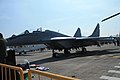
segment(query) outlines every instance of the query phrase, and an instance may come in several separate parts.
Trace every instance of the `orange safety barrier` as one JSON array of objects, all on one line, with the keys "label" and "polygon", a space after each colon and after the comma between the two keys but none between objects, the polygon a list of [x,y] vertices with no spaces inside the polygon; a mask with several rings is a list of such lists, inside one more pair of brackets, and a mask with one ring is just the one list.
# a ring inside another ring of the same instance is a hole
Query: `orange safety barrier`
[{"label": "orange safety barrier", "polygon": [[[22,69],[22,68],[14,66],[3,64],[0,63],[0,80],[25,80],[27,79],[24,79],[25,77],[24,73]],[[34,80],[80,80],[80,79],[69,77],[56,74],[55,74],[48,72],[36,70],[29,69],[31,70],[26,71],[27,73],[26,74],[28,75],[27,80],[31,80],[32,80],[32,77]],[[37,76],[36,75],[39,77],[35,77],[33,78],[33,76],[33,75]]]},{"label": "orange safety barrier", "polygon": [[[68,77],[60,75],[47,72],[43,71],[35,70],[28,70],[28,76],[29,80],[32,80],[32,75],[33,75],[37,74],[38,78],[37,76],[38,80],[79,80],[81,79],[71,78],[73,77]],[[35,80],[37,80],[36,78]]]},{"label": "orange safety barrier", "polygon": [[22,68],[14,66],[3,64],[0,63],[0,76],[1,80],[24,80],[24,76]]}]

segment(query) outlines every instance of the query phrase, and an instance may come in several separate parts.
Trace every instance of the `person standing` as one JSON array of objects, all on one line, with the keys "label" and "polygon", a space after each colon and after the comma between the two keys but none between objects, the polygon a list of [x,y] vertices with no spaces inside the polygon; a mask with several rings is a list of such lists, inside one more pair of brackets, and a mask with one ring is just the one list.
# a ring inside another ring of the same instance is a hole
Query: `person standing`
[{"label": "person standing", "polygon": [[7,52],[6,51],[7,45],[6,47],[7,42],[3,37],[2,33],[0,33],[0,63],[6,63],[6,59],[5,59],[7,56]]}]

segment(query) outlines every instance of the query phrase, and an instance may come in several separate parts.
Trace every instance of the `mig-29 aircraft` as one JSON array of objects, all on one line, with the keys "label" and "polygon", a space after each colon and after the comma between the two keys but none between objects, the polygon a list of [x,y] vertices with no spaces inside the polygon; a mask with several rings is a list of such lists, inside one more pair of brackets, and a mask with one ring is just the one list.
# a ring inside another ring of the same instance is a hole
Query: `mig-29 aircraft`
[{"label": "mig-29 aircraft", "polygon": [[[44,32],[40,32],[36,31],[32,33],[29,33],[27,30],[25,34],[11,37],[7,39],[8,41],[8,46],[18,46],[25,45],[40,44],[45,44],[47,47],[52,49],[53,51],[53,56],[56,56],[54,50],[64,50],[65,55],[67,52],[68,54],[71,49],[75,49],[82,48],[82,51],[85,52],[86,50],[86,48],[85,47],[94,45],[101,46],[102,44],[109,43],[113,42],[114,43],[118,46],[120,46],[120,37],[100,37],[100,27],[99,23],[98,23],[94,31],[91,36],[85,37],[81,36],[81,32],[80,28],[78,28],[74,36],[72,37],[58,33],[50,31],[49,30]],[[120,14],[120,12],[118,13],[117,13],[113,15],[102,20],[101,22],[103,22],[112,18]]]},{"label": "mig-29 aircraft", "polygon": [[25,53],[31,51],[37,50],[41,50],[47,47],[47,46],[43,44],[43,41],[46,40],[50,40],[50,38],[57,37],[64,37],[68,36],[57,32],[48,30],[42,31],[38,29],[36,30],[38,31],[33,31],[31,34],[27,29],[24,33],[17,35],[13,35],[13,36],[6,39],[7,41],[7,43],[8,49],[12,49],[16,51],[14,52],[21,54],[21,53]]},{"label": "mig-29 aircraft", "polygon": [[98,23],[95,29],[92,34],[93,35],[91,35],[87,37],[81,36],[81,32],[80,28],[78,28],[74,36],[72,37],[65,35],[55,32],[51,31],[48,30],[44,32],[36,31],[32,33],[27,32],[24,34],[16,36],[11,37],[7,39],[8,42],[8,46],[19,46],[24,45],[22,46],[27,45],[40,44],[44,44],[49,48],[53,50],[53,58],[54,56],[55,58],[56,54],[54,50],[58,50],[60,51],[64,50],[64,51],[65,54],[70,53],[71,48],[72,49],[77,49],[81,48],[83,53],[84,52],[86,51],[86,47],[89,46],[95,45],[100,46],[103,44],[107,43],[111,42],[110,43],[115,41],[116,40],[112,37],[100,37],[100,27],[99,23]]},{"label": "mig-29 aircraft", "polygon": [[114,38],[110,37],[100,37],[100,27],[99,23],[98,23],[95,29],[92,34],[93,35],[91,35],[87,37],[85,37],[81,36],[81,32],[80,28],[78,28],[74,36],[72,37],[56,37],[49,39],[51,40],[44,41],[44,45],[45,44],[50,48],[53,50],[53,56],[54,58],[56,56],[56,52],[54,50],[59,50],[60,51],[64,50],[65,55],[66,54],[71,52],[68,52],[72,49],[77,49],[82,48],[82,51],[85,52],[86,50],[86,48],[85,47],[94,45],[101,46],[102,44],[110,42],[110,43],[114,41]]}]

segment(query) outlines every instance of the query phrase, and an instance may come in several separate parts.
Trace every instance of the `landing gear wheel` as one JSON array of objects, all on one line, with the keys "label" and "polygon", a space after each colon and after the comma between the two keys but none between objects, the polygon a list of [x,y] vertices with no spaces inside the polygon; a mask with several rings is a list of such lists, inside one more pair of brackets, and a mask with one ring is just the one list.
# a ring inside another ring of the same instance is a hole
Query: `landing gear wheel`
[{"label": "landing gear wheel", "polygon": [[53,48],[52,53],[53,53],[52,56],[54,58],[58,57],[58,53],[55,52]]},{"label": "landing gear wheel", "polygon": [[82,52],[86,52],[86,48],[83,47],[82,50]]},{"label": "landing gear wheel", "polygon": [[57,57],[57,53],[53,53],[52,57],[54,58]]},{"label": "landing gear wheel", "polygon": [[65,54],[69,54],[70,53],[67,48],[66,50],[65,48],[64,52]]},{"label": "landing gear wheel", "polygon": [[24,54],[27,54],[27,52],[24,52]]}]

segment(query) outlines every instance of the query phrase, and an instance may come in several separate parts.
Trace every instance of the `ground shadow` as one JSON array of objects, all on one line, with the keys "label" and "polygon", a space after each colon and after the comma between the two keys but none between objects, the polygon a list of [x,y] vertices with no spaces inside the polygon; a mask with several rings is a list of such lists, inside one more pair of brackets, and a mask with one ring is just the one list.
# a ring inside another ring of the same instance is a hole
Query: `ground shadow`
[{"label": "ground shadow", "polygon": [[29,54],[17,54],[14,56],[32,56],[34,55],[27,53]]},{"label": "ground shadow", "polygon": [[[114,51],[119,49],[118,48],[116,49],[112,49],[100,50],[90,51],[84,52],[78,51],[75,53],[67,54],[59,53],[57,57],[55,58],[51,57],[39,60],[31,62],[29,63],[34,64],[41,64],[51,62],[62,60],[71,59],[71,58],[82,57],[92,56],[96,56],[108,54],[113,54],[120,53],[120,51]],[[110,53],[110,51],[111,51],[111,52]]]}]

